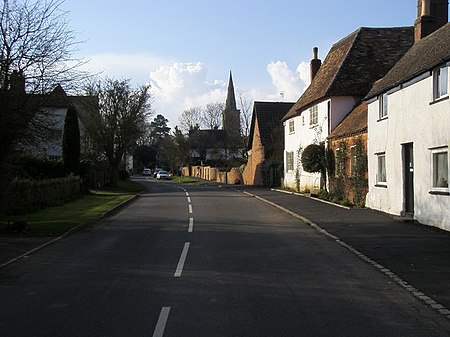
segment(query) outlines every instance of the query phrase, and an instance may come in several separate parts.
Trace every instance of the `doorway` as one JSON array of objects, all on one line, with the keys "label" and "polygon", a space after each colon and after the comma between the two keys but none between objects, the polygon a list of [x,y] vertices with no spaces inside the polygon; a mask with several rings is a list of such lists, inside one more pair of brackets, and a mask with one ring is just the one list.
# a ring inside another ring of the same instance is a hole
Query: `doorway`
[{"label": "doorway", "polygon": [[413,143],[402,144],[403,150],[403,166],[404,188],[404,209],[405,215],[412,215],[414,212],[414,162],[413,147]]}]

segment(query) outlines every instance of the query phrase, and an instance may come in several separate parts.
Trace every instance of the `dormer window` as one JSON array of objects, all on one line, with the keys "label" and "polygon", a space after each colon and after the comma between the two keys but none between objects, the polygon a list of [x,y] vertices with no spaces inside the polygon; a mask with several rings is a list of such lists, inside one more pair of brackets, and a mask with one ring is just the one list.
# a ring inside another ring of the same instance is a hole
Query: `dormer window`
[{"label": "dormer window", "polygon": [[448,96],[448,65],[444,65],[434,70],[433,75],[433,92],[434,100],[436,100],[446,96]]},{"label": "dormer window", "polygon": [[379,97],[379,119],[383,119],[388,117],[388,95],[389,94],[385,93],[380,96]]}]

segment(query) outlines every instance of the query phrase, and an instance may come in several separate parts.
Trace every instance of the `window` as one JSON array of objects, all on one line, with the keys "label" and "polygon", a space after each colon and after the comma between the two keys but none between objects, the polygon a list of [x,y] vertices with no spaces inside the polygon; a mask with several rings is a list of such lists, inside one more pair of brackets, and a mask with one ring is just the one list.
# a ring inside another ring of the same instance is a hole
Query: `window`
[{"label": "window", "polygon": [[310,126],[315,125],[318,123],[318,106],[316,105],[309,109],[310,111]]},{"label": "window", "polygon": [[448,173],[448,148],[437,149],[432,151],[432,186],[434,191],[448,191],[449,186],[448,181],[449,176]]},{"label": "window", "polygon": [[351,176],[355,176],[356,174],[357,156],[356,151],[356,147],[357,146],[353,145],[350,150],[351,154],[350,163],[350,172]]},{"label": "window", "polygon": [[291,134],[295,132],[295,127],[294,120],[290,120],[289,123],[289,133]]},{"label": "window", "polygon": [[388,94],[386,93],[379,97],[379,119],[382,119],[387,118],[388,114]]},{"label": "window", "polygon": [[377,173],[377,184],[382,185],[386,185],[387,181],[386,176],[386,162],[385,153],[381,153],[377,155],[377,166],[378,164]]},{"label": "window", "polygon": [[294,169],[294,152],[286,152],[286,171],[293,171]]},{"label": "window", "polygon": [[433,95],[435,100],[448,95],[448,65],[447,65],[440,67],[434,71],[434,75],[433,79],[434,85]]}]

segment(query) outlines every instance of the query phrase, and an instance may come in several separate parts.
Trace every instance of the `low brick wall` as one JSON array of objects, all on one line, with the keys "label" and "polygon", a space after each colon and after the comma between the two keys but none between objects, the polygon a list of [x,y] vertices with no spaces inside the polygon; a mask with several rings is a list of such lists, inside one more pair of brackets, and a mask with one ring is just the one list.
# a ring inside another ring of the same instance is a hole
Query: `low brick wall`
[{"label": "low brick wall", "polygon": [[242,175],[239,168],[233,168],[228,172],[221,172],[218,168],[207,166],[192,166],[191,168],[187,167],[182,167],[182,176],[189,176],[202,179],[209,181],[213,181],[221,183],[234,184],[241,184],[243,180]]}]

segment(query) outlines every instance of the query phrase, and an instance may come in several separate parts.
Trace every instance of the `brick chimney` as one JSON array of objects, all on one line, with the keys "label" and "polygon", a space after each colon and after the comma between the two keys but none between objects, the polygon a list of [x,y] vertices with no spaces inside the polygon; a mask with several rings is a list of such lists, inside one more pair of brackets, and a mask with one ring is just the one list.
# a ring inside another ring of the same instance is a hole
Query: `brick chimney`
[{"label": "brick chimney", "polygon": [[22,72],[20,71],[14,70],[10,76],[10,91],[16,93],[25,93],[25,78]]},{"label": "brick chimney", "polygon": [[426,36],[432,33],[444,25],[448,23],[448,0],[418,0],[417,11],[417,18],[414,23],[415,31],[415,42],[419,41]]},{"label": "brick chimney", "polygon": [[319,48],[315,47],[313,49],[313,58],[310,62],[310,74],[311,82],[312,82],[320,68],[322,63],[320,59],[318,59],[318,49]]}]

